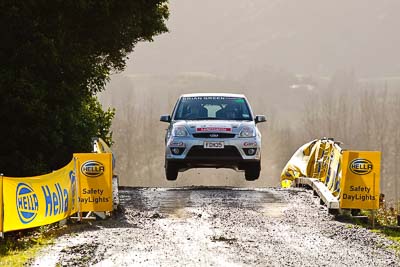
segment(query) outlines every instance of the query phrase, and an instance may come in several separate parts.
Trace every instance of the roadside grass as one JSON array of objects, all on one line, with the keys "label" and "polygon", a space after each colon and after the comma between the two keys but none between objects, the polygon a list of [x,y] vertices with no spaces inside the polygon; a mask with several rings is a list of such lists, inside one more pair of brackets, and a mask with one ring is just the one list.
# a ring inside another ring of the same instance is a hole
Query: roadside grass
[{"label": "roadside grass", "polygon": [[[377,212],[376,217],[378,223],[381,227],[376,231],[379,233],[385,235],[388,239],[392,240],[395,244],[390,247],[395,250],[396,250],[399,255],[400,253],[400,228],[397,221],[398,220],[399,210],[398,208],[391,207],[387,208],[385,204],[383,206],[379,208]],[[397,207],[399,207],[399,203],[397,203]]]},{"label": "roadside grass", "polygon": [[68,223],[62,226],[58,223],[52,224],[30,229],[6,233],[4,239],[0,239],[0,266],[22,266],[29,265],[30,262],[34,260],[38,253],[47,246],[53,244],[56,238],[66,234],[73,236],[83,230],[90,228],[92,224],[90,222],[86,223],[81,223],[72,221],[68,221]]},{"label": "roadside grass", "polygon": [[0,240],[0,266],[22,266],[26,264],[31,260],[35,258],[36,254],[43,248],[48,245],[53,244],[55,238],[63,233],[63,227],[59,227],[55,224],[56,225],[44,226],[29,230],[8,233],[3,240]]},{"label": "roadside grass", "polygon": [[400,229],[393,229],[384,227],[382,228],[373,229],[370,231],[383,235],[394,242],[395,243],[388,248],[390,248],[396,251],[397,254],[400,255]]},{"label": "roadside grass", "polygon": [[[383,205],[374,213],[375,219],[375,228],[370,231],[383,235],[394,242],[394,245],[389,247],[393,249],[400,254],[400,228],[397,224],[397,217],[399,214],[398,210],[392,207],[388,208]],[[368,210],[361,210],[360,214],[368,217],[370,223],[361,222],[356,218],[353,219],[354,223],[362,226],[366,228],[371,228],[372,212]]]},{"label": "roadside grass", "polygon": [[358,210],[355,215],[360,215],[358,216],[353,216],[348,212],[340,215],[336,217],[337,220],[349,223],[345,226],[350,229],[353,228],[362,227],[368,229],[373,232],[384,236],[394,242],[394,244],[388,248],[394,249],[397,252],[395,253],[400,255],[400,226],[397,225],[397,216],[399,213],[396,209],[392,208],[387,208],[383,206],[378,209],[374,214],[375,223],[375,227],[372,229],[372,223],[373,213],[369,210]]},{"label": "roadside grass", "polygon": [[[67,220],[67,223],[61,226],[59,222],[52,224],[29,229],[6,233],[4,239],[0,239],[0,266],[25,266],[34,260],[38,252],[46,247],[54,243],[55,239],[63,235],[75,236],[80,232],[91,228],[94,225],[89,221],[84,223],[71,220]],[[113,216],[118,216],[118,212],[112,213]],[[120,206],[118,211],[122,210]]]}]

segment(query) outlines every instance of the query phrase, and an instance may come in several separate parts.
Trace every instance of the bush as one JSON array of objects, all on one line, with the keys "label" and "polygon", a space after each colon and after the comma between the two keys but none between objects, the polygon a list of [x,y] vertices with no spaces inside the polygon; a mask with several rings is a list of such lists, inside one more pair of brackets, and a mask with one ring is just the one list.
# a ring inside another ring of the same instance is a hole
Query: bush
[{"label": "bush", "polygon": [[103,111],[95,96],[98,92],[102,91],[109,78],[110,73],[124,69],[127,56],[138,41],[151,41],[153,36],[167,31],[164,21],[169,16],[165,0],[113,0],[107,1],[89,0],[75,1],[1,1],[0,6],[0,23],[2,27],[0,47],[0,120],[1,124],[0,137],[0,172],[8,176],[31,176],[49,172],[61,167],[71,160],[73,152],[90,152],[91,137],[98,136],[111,143],[112,136],[110,131],[111,121],[114,115],[114,110]]}]

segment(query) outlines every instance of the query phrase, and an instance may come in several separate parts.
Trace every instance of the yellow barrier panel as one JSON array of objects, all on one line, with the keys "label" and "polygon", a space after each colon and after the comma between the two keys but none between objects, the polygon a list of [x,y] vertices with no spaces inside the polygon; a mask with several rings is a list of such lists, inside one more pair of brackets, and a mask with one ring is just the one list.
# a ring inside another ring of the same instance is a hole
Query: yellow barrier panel
[{"label": "yellow barrier panel", "polygon": [[340,208],[358,209],[379,209],[380,181],[380,164],[381,152],[375,151],[343,151],[342,170],[341,193]]},{"label": "yellow barrier panel", "polygon": [[112,184],[112,153],[79,153],[74,155],[77,161],[77,170],[79,185],[79,203],[81,212],[100,211],[113,211]]},{"label": "yellow barrier panel", "polygon": [[324,183],[327,189],[332,193],[333,197],[339,200],[341,209],[379,209],[380,181],[380,164],[381,152],[373,151],[343,151],[338,144],[332,139],[323,138],[319,140],[315,140],[304,145],[299,149],[295,153],[286,165],[281,174],[281,184],[283,188],[290,187],[292,183],[296,178],[303,177],[315,178]]},{"label": "yellow barrier panel", "polygon": [[3,177],[3,210],[4,218],[3,227],[4,232],[35,227],[53,223],[64,219],[77,212],[76,178],[74,174],[74,161],[71,161],[68,165],[61,169],[45,175],[27,178],[17,178]]},{"label": "yellow barrier panel", "polygon": [[112,153],[112,151],[111,149],[104,140],[100,138],[96,138],[94,141],[94,151],[97,153]]},{"label": "yellow barrier panel", "polygon": [[293,182],[290,180],[282,180],[281,183],[281,187],[284,188],[289,188],[291,187]]},{"label": "yellow barrier panel", "polygon": [[281,174],[281,186],[285,188],[292,184],[287,181],[293,181],[297,178],[302,177],[315,178],[324,183],[335,196],[337,196],[340,189],[339,185],[340,177],[341,149],[333,140],[324,138],[325,139],[316,139],[304,145],[297,150],[284,168]]},{"label": "yellow barrier panel", "polygon": [[335,197],[338,197],[340,193],[340,189],[341,167],[341,161],[342,157],[341,152],[342,151],[340,147],[336,144],[335,143],[332,147],[331,153],[331,157],[326,178],[325,183],[327,187],[332,193]]},{"label": "yellow barrier panel", "polygon": [[330,164],[334,142],[330,140],[326,139],[322,139],[317,141],[316,145],[312,149],[314,153],[314,160],[309,162],[312,169],[311,176],[308,176],[308,177],[320,179],[319,180],[324,183],[328,175],[328,172]]},{"label": "yellow barrier panel", "polygon": [[291,185],[291,182],[300,177],[309,177],[310,170],[310,166],[309,162],[311,161],[313,149],[317,141],[318,140],[314,140],[304,145],[297,150],[289,161],[284,168],[281,174],[282,187],[287,187]]}]

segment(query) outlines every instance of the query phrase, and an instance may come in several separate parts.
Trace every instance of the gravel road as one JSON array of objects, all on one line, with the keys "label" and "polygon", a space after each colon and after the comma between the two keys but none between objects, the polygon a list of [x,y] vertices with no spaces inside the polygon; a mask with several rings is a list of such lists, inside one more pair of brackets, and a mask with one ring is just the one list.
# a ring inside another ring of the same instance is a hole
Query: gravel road
[{"label": "gravel road", "polygon": [[206,188],[156,189],[127,189],[120,191],[121,211],[111,219],[93,222],[84,226],[72,225],[73,234],[59,237],[55,244],[45,249],[31,265],[36,266],[208,266],[400,266],[400,259],[390,247],[392,242],[363,228],[347,223],[336,221],[309,191],[297,188],[285,190],[268,188],[262,189]]}]

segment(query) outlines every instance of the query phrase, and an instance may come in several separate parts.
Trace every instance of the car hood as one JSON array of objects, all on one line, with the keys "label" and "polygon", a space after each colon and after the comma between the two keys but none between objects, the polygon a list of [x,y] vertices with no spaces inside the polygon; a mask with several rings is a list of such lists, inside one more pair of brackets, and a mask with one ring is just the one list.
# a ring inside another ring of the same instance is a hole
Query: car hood
[{"label": "car hood", "polygon": [[250,126],[254,127],[255,124],[254,121],[243,121],[221,120],[190,120],[184,121],[176,121],[173,125],[180,126],[185,126],[190,134],[197,133],[205,133],[209,132],[216,133],[231,133],[238,134],[244,126]]}]

